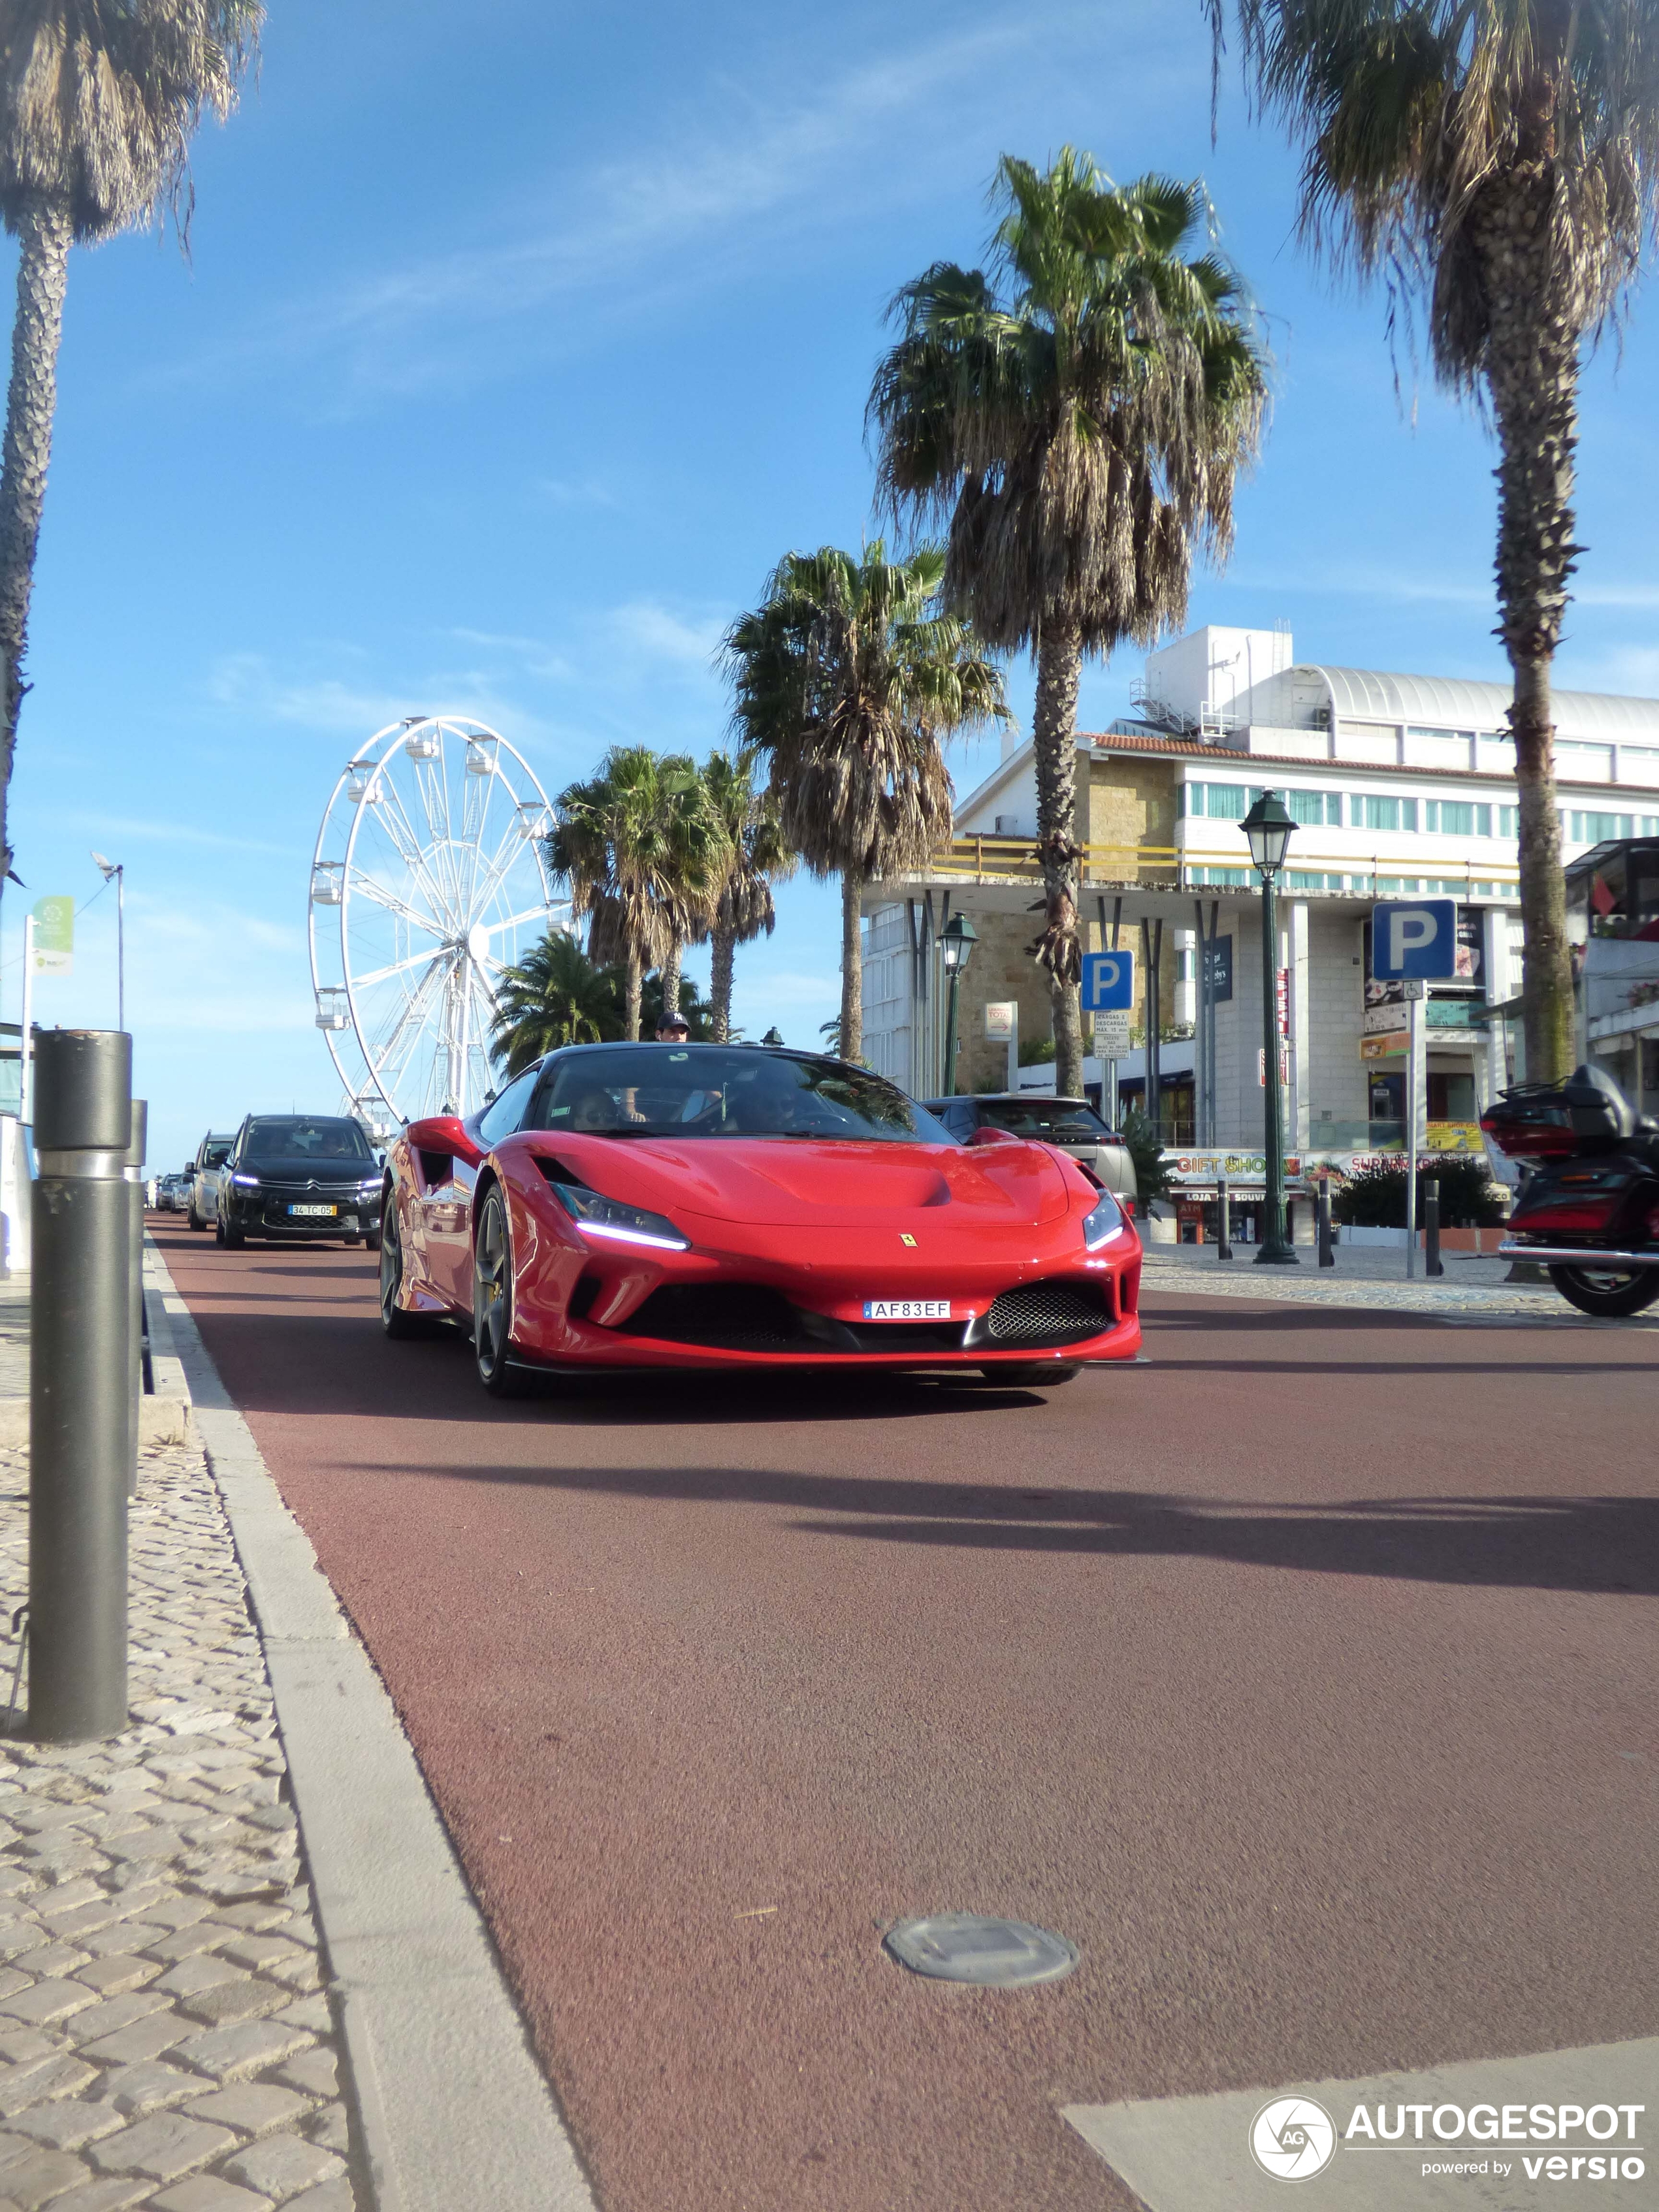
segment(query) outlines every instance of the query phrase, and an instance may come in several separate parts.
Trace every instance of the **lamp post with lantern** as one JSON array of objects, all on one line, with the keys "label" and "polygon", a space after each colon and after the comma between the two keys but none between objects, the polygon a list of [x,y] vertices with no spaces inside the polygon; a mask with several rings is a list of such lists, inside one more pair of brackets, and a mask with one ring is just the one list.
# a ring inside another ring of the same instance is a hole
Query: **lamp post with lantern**
[{"label": "lamp post with lantern", "polygon": [[1264,1084],[1265,1233],[1255,1256],[1258,1264],[1296,1265],[1300,1263],[1286,1234],[1283,1146],[1283,1115],[1277,1008],[1278,940],[1275,882],[1282,868],[1295,824],[1277,792],[1262,790],[1242,823],[1254,864],[1261,879],[1264,1010]]},{"label": "lamp post with lantern", "polygon": [[959,911],[952,915],[938,938],[949,984],[943,1090],[945,1096],[956,1095],[956,1065],[960,984],[978,935],[969,919]]}]

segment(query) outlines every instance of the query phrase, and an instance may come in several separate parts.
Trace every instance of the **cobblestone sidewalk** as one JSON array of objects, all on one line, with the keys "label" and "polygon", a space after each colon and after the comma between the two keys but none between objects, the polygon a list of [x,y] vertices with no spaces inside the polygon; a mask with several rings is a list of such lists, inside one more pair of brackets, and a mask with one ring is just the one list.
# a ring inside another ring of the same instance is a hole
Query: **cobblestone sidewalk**
[{"label": "cobblestone sidewalk", "polygon": [[[1231,1263],[1216,1261],[1212,1248],[1146,1247],[1143,1279],[1146,1289],[1205,1297],[1231,1297],[1418,1313],[1454,1323],[1635,1330],[1659,1328],[1659,1307],[1625,1320],[1601,1320],[1579,1314],[1550,1285],[1534,1286],[1474,1282],[1449,1273],[1442,1279],[1390,1279],[1381,1271],[1322,1272],[1312,1251],[1301,1253],[1297,1268],[1263,1267],[1254,1264],[1250,1248],[1240,1246]],[[1388,1255],[1395,1268],[1401,1265],[1401,1255]]]},{"label": "cobblestone sidewalk", "polygon": [[[264,1666],[221,1501],[198,1445],[147,1449],[131,1523],[131,1701],[138,1725],[112,1743],[61,1747],[0,1735],[0,2212],[125,2212],[138,2206],[164,2212],[367,2212],[338,2075],[343,2072]],[[9,1609],[27,1593],[27,1453],[0,1449],[0,1552]]]}]

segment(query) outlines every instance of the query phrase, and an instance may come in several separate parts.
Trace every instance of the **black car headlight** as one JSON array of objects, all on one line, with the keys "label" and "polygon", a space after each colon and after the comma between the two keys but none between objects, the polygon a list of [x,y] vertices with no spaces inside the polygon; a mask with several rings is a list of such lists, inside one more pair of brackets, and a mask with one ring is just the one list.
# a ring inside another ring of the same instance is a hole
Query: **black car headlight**
[{"label": "black car headlight", "polygon": [[370,1203],[380,1199],[382,1188],[381,1180],[378,1176],[363,1182],[357,1187],[356,1196],[360,1203]]},{"label": "black car headlight", "polygon": [[556,1196],[585,1235],[604,1241],[675,1250],[690,1249],[690,1242],[667,1217],[613,1200],[582,1185],[560,1181],[550,1183]]},{"label": "black car headlight", "polygon": [[231,1185],[239,1191],[254,1191],[262,1188],[260,1177],[240,1171],[230,1176],[228,1179]]},{"label": "black car headlight", "polygon": [[1097,1204],[1083,1222],[1083,1235],[1085,1249],[1092,1251],[1099,1249],[1121,1234],[1125,1225],[1123,1214],[1115,1198],[1103,1192]]}]

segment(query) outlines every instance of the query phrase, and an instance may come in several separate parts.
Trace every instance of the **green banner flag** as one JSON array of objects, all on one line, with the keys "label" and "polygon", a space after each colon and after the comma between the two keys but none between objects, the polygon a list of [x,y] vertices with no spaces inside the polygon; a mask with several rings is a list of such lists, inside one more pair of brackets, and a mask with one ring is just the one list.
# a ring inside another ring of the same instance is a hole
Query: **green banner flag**
[{"label": "green banner flag", "polygon": [[36,974],[64,975],[72,972],[75,908],[72,896],[48,896],[37,900],[33,908],[33,964]]}]

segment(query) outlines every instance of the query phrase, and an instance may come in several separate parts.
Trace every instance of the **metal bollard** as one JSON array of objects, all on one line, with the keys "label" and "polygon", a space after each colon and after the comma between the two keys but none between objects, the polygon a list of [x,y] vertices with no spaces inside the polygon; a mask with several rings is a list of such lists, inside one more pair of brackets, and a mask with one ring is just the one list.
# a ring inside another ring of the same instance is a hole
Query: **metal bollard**
[{"label": "metal bollard", "polygon": [[131,1138],[131,1038],[122,1032],[50,1030],[38,1036],[35,1061],[35,1137],[40,1173],[33,1188],[30,1370],[29,1674],[28,1733],[38,1741],[69,1741],[111,1737],[127,1727],[127,1466],[131,1434],[131,1200],[124,1159]]},{"label": "metal bollard", "polygon": [[1233,1253],[1230,1236],[1230,1200],[1228,1182],[1224,1169],[1220,1169],[1218,1176],[1218,1259],[1224,1261],[1232,1260]]},{"label": "metal bollard", "polygon": [[147,1101],[131,1101],[131,1136],[125,1157],[125,1177],[130,1187],[129,1298],[130,1302],[130,1430],[127,1468],[128,1496],[137,1496],[139,1445],[140,1401],[143,1395],[143,1345],[144,1315],[143,1288],[143,1248],[144,1218],[144,1194],[143,1175],[147,1139]]},{"label": "metal bollard", "polygon": [[1444,1273],[1440,1248],[1439,1186],[1437,1177],[1425,1178],[1424,1188],[1424,1201],[1425,1255],[1425,1277],[1442,1277]]}]

